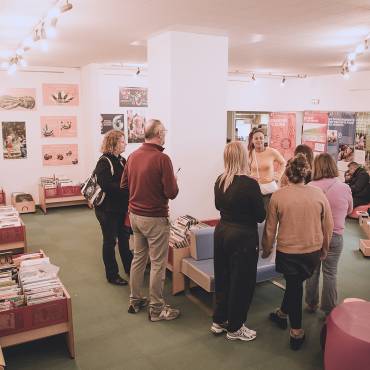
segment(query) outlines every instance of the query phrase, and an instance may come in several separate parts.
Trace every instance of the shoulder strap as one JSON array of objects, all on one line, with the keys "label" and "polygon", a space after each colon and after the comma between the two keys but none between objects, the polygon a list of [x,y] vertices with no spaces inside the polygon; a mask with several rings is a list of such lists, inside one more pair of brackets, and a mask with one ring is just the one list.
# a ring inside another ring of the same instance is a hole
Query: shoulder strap
[{"label": "shoulder strap", "polygon": [[99,161],[101,160],[99,159],[105,158],[109,163],[111,171],[112,176],[114,176],[114,169],[113,165],[111,161],[107,156],[103,155],[99,158],[98,162]]}]

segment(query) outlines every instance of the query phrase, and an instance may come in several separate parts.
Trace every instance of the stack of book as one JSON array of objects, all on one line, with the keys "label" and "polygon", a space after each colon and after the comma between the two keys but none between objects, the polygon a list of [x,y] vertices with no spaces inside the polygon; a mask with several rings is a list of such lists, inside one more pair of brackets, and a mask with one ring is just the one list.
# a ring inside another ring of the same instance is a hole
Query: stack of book
[{"label": "stack of book", "polygon": [[12,206],[0,206],[0,229],[3,228],[14,227],[21,226],[21,221],[19,216],[19,212]]},{"label": "stack of book", "polygon": [[0,312],[25,305],[33,305],[56,300],[64,297],[63,287],[58,277],[59,267],[51,264],[49,258],[40,253],[27,254],[12,258],[12,253],[0,253]]},{"label": "stack of book", "polygon": [[27,305],[31,305],[43,303],[63,298],[64,294],[62,285],[58,277],[59,267],[51,264],[48,257],[43,257],[41,258],[29,259],[21,261],[20,264],[18,276],[20,285],[22,289],[25,299]]},{"label": "stack of book", "polygon": [[12,260],[12,255],[10,252],[0,253],[0,311],[3,311],[15,308],[24,305],[25,301],[24,296],[21,289],[17,283],[17,270],[15,265]]},{"label": "stack of book", "polygon": [[209,226],[201,223],[195,218],[188,215],[178,217],[171,225],[170,228],[170,232],[169,245],[174,248],[182,248],[190,246],[190,240],[189,229],[195,225],[200,225],[200,227],[207,227]]},{"label": "stack of book", "polygon": [[54,175],[51,177],[41,177],[40,180],[41,185],[45,188],[56,188],[58,184],[58,178]]},{"label": "stack of book", "polygon": [[58,180],[59,186],[63,187],[68,186],[80,186],[80,182],[77,182],[63,176],[62,176],[58,178]]}]

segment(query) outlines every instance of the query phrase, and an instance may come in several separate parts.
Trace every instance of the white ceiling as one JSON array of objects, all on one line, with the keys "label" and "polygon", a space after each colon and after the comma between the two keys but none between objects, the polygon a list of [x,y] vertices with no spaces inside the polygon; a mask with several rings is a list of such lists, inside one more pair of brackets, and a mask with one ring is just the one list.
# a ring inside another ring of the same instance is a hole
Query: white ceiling
[{"label": "white ceiling", "polygon": [[[37,49],[29,51],[25,54],[30,66],[55,66],[78,67],[91,63],[129,62],[142,63],[146,62],[146,40],[152,35],[167,29],[219,34],[229,36],[229,70],[281,73],[322,74],[338,73],[346,54],[352,51],[370,32],[370,0],[261,0],[257,1],[243,0],[71,0],[74,9],[61,15],[58,22],[58,36],[50,42],[49,53],[44,53]],[[5,50],[15,50],[18,44],[28,35],[39,20],[54,4],[56,0],[0,0],[0,61],[4,60]],[[358,58],[360,69],[370,69],[370,48],[368,53]],[[134,41],[139,42],[139,46],[130,45]]]}]

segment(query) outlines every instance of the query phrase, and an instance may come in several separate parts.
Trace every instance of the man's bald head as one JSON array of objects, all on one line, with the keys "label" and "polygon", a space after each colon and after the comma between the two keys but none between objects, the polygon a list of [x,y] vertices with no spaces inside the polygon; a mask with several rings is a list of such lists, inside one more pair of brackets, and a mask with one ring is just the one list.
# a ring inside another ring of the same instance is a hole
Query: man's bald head
[{"label": "man's bald head", "polygon": [[145,141],[148,142],[152,142],[161,145],[165,144],[164,143],[165,135],[165,131],[166,131],[161,121],[157,119],[151,119],[149,120],[148,120],[144,128],[145,137]]}]

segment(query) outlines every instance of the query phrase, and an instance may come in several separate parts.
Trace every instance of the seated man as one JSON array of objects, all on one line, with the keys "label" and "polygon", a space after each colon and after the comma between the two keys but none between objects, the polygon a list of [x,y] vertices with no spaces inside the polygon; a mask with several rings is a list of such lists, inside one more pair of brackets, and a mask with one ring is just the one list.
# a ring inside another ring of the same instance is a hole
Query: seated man
[{"label": "seated man", "polygon": [[370,199],[370,185],[369,183],[370,179],[369,175],[365,169],[356,162],[351,162],[348,166],[348,176],[346,176],[346,182],[350,187],[352,192],[353,202],[353,206],[355,207],[369,203]]}]

